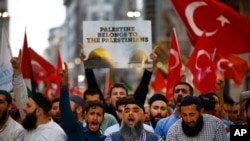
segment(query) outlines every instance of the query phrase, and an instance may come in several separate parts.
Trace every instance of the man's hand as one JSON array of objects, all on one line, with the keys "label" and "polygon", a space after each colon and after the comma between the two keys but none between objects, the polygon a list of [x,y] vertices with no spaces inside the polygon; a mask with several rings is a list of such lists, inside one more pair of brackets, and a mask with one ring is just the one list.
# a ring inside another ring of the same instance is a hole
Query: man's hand
[{"label": "man's hand", "polygon": [[83,44],[81,43],[79,43],[80,51],[80,58],[82,62],[83,62],[86,57],[84,53],[83,46]]},{"label": "man's hand", "polygon": [[64,69],[62,69],[59,73],[59,74],[61,78],[61,85],[64,86],[68,87],[69,85],[69,81],[68,68],[66,63],[64,61]]},{"label": "man's hand", "polygon": [[21,50],[19,50],[19,54],[18,57],[12,57],[10,61],[12,65],[13,71],[13,75],[18,75],[22,73],[21,70]]}]

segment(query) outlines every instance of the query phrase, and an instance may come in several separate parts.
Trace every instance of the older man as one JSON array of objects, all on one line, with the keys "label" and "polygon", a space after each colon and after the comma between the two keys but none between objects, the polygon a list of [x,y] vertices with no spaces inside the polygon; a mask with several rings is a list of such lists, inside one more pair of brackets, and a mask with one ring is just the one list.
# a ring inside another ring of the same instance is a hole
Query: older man
[{"label": "older man", "polygon": [[162,141],[162,138],[157,135],[154,133],[146,131],[143,126],[145,111],[142,103],[139,101],[132,99],[126,103],[124,109],[122,125],[120,131],[111,134],[104,140],[107,141],[118,141],[116,140],[122,141],[129,140],[134,141],[138,140],[143,141]]}]

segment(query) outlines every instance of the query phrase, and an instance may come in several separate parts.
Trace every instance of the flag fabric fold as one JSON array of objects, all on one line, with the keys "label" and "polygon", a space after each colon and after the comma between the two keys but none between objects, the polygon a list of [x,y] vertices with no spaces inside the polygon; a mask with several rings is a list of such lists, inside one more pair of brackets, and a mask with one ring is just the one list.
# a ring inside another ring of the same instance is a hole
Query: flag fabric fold
[{"label": "flag fabric fold", "polygon": [[214,63],[215,63],[216,70],[220,72],[224,73],[224,77],[226,78],[233,79],[235,84],[237,85],[241,85],[243,81],[244,76],[246,75],[249,68],[247,61],[235,55],[231,54],[227,54],[220,52],[216,52]]},{"label": "flag fabric fold", "polygon": [[26,85],[28,92],[28,96],[31,97],[34,93],[35,95],[36,89],[36,85],[33,75],[33,73],[31,65],[30,51],[29,51],[26,32],[25,30],[23,45],[21,59],[22,57],[21,62],[21,69],[23,76],[24,81]]},{"label": "flag fabric fold", "polygon": [[206,31],[206,35],[209,41],[210,47],[214,47],[225,52],[230,53],[238,54],[243,53],[250,53],[250,41],[249,43],[250,35],[250,20],[243,16],[230,7],[216,0],[171,0],[172,4],[179,16],[183,22],[186,28],[192,44],[195,45],[205,30]]},{"label": "flag fabric fold", "polygon": [[190,70],[193,75],[193,83],[198,90],[199,90],[201,94],[209,92],[213,92],[216,90],[215,85],[216,78],[215,67],[213,63],[211,55],[213,52],[213,51],[209,46],[208,41],[205,34],[204,33],[197,43],[187,63],[187,66]]},{"label": "flag fabric fold", "polygon": [[155,71],[154,77],[154,81],[152,83],[152,87],[154,91],[154,93],[162,93],[162,90],[165,89],[166,89],[166,77],[165,79],[163,72],[159,69],[161,68],[157,68]]},{"label": "flag fabric fold", "polygon": [[9,47],[8,40],[8,36],[6,31],[5,31],[3,27],[1,30],[1,38],[0,43],[1,41],[0,50],[0,89],[3,90],[10,91],[12,88],[12,76],[13,72],[12,67],[10,61],[12,56],[11,49]]},{"label": "flag fabric fold", "polygon": [[179,47],[177,38],[175,29],[173,29],[171,40],[171,46],[169,59],[168,68],[167,89],[166,98],[169,99],[170,99],[173,94],[172,92],[173,90],[174,85],[180,82],[181,78],[180,73],[181,73],[182,63],[180,55]]}]

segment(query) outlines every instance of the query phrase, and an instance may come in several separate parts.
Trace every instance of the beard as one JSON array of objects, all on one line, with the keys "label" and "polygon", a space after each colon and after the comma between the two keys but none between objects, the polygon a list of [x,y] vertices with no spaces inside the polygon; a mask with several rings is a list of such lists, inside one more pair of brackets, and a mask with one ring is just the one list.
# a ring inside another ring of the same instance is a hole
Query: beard
[{"label": "beard", "polygon": [[35,109],[32,113],[28,114],[26,114],[26,116],[22,122],[22,126],[25,127],[23,128],[29,131],[35,129],[36,127],[37,118],[36,115],[36,111]]},{"label": "beard", "polygon": [[17,119],[20,118],[20,112],[17,110],[13,111],[12,112],[11,110],[10,115],[13,119]]},{"label": "beard", "polygon": [[121,129],[120,130],[121,134],[124,139],[132,139],[137,137],[141,135],[141,134],[144,129],[143,125],[143,121],[139,120],[134,126],[135,127],[131,127],[127,125],[127,124],[122,121]]},{"label": "beard", "polygon": [[182,102],[183,96],[182,95],[178,95],[176,100],[175,101],[176,106],[180,106],[181,100]]},{"label": "beard", "polygon": [[[158,121],[155,120],[155,117],[150,114],[150,121],[152,125],[153,128],[155,128]],[[164,118],[160,115],[156,115],[159,117]]]},{"label": "beard", "polygon": [[7,119],[7,113],[8,113],[7,109],[3,111],[1,116],[0,119],[0,123],[3,124]]},{"label": "beard", "polygon": [[202,129],[204,124],[203,118],[201,115],[198,119],[198,120],[194,127],[189,127],[188,124],[183,121],[182,122],[182,129],[185,134],[186,135],[190,137],[193,137],[198,135]]}]

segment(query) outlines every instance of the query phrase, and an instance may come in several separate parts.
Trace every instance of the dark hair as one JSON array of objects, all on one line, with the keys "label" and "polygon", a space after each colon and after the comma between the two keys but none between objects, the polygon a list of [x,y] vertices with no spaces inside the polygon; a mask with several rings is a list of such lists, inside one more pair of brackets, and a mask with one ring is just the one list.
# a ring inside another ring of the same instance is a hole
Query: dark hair
[{"label": "dark hair", "polygon": [[127,102],[128,101],[131,99],[134,99],[133,96],[126,96],[124,97],[123,97],[118,100],[117,100],[116,104],[116,108],[117,110],[120,105],[125,105]]},{"label": "dark hair", "polygon": [[227,94],[224,93],[223,96],[224,103],[231,105],[231,106],[235,103],[232,97]]},{"label": "dark hair", "polygon": [[60,98],[58,97],[54,97],[56,98],[53,98],[52,102],[51,100],[52,106],[55,102],[59,102],[60,100]]},{"label": "dark hair", "polygon": [[190,95],[193,95],[194,91],[193,88],[189,83],[185,82],[178,82],[173,88],[173,93],[174,95],[174,91],[176,87],[176,86],[180,85],[184,85],[188,86],[190,91]]},{"label": "dark hair", "polygon": [[94,107],[92,108],[101,107],[99,108],[103,109],[103,116],[105,112],[105,108],[103,103],[99,101],[90,101],[86,103],[86,107],[85,110],[87,114],[90,109],[90,108]]},{"label": "dark hair", "polygon": [[[218,96],[215,92],[210,92],[205,94],[207,94],[208,95],[215,96],[219,99],[218,100],[220,100]],[[219,102],[220,102],[221,101],[219,101]]]},{"label": "dark hair", "polygon": [[215,106],[215,100],[213,96],[212,95],[208,95],[204,94],[206,95],[199,95],[198,97],[200,100],[202,104],[202,108],[203,107],[205,111],[214,110]]},{"label": "dark hair", "polygon": [[117,83],[119,82],[115,83],[114,83],[109,92],[109,95],[111,95],[113,89],[116,88],[122,88],[126,91],[126,95],[128,95],[128,90],[126,86],[122,83]]},{"label": "dark hair", "polygon": [[95,95],[99,95],[100,100],[104,103],[105,103],[104,97],[102,93],[96,89],[94,88],[89,88],[85,90],[83,94],[83,98],[86,102],[87,96],[88,95],[92,96]]}]

